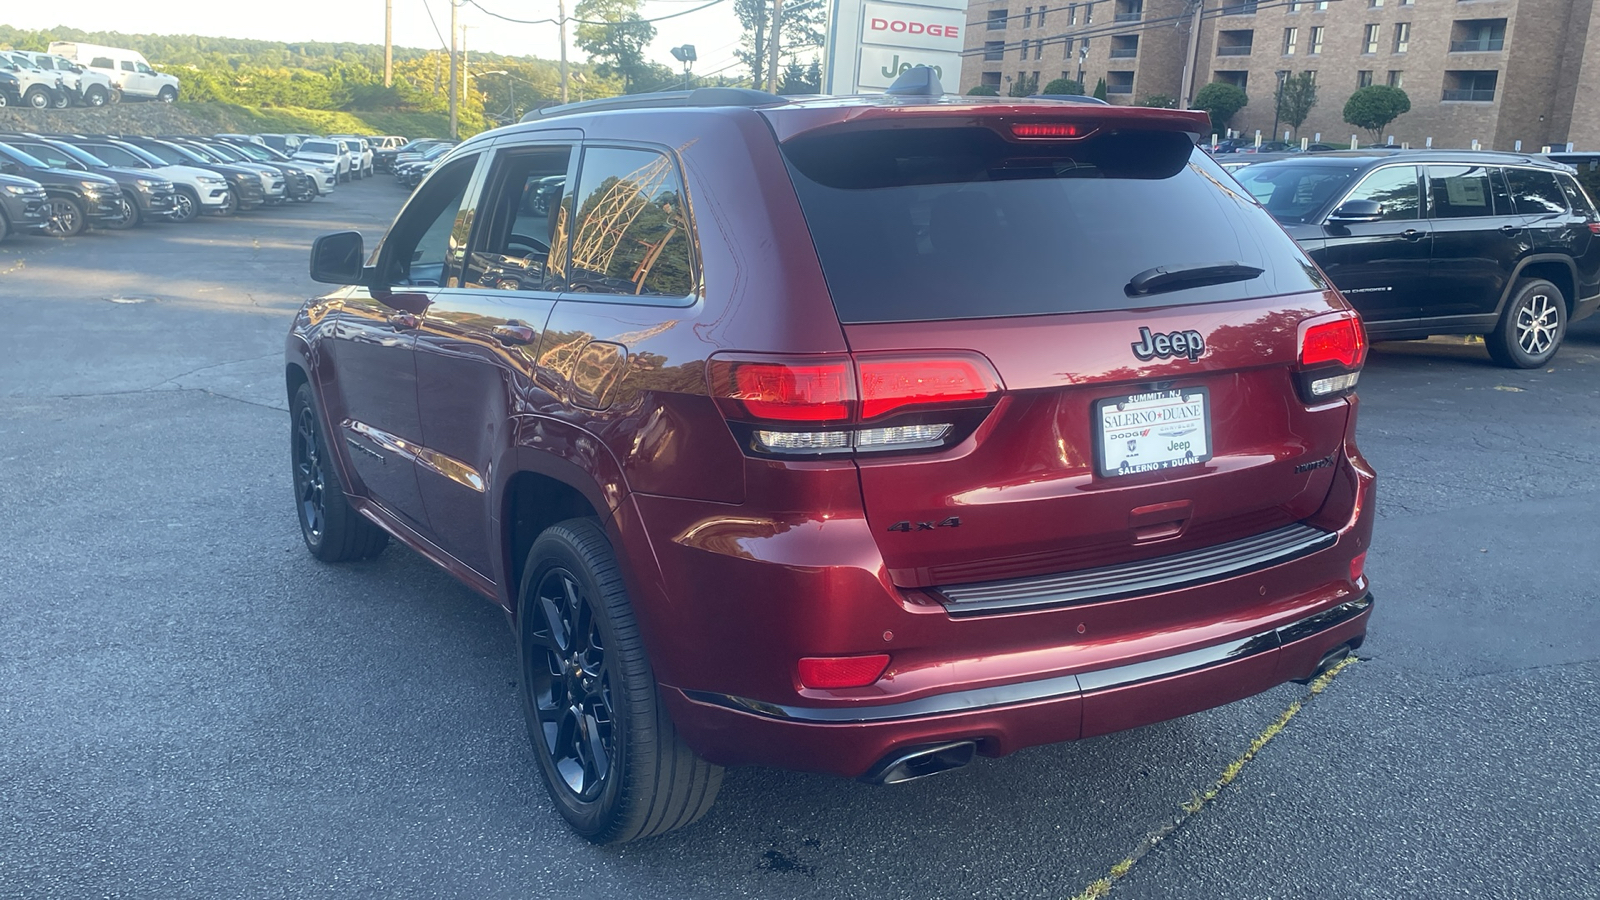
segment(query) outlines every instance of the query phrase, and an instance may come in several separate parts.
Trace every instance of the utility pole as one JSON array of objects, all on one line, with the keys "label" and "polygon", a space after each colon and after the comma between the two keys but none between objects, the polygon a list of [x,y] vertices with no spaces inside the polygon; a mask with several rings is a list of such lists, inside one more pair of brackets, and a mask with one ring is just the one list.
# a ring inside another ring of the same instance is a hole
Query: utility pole
[{"label": "utility pole", "polygon": [[772,93],[777,93],[780,86],[778,80],[778,67],[779,63],[781,22],[783,0],[773,0],[773,14],[769,37],[769,59],[767,75],[768,90]]},{"label": "utility pole", "polygon": [[1204,0],[1190,0],[1193,10],[1187,51],[1185,57],[1178,105],[1178,109],[1188,109],[1193,91],[1193,82],[1197,59],[1199,35],[1204,5]]},{"label": "utility pole", "polygon": [[452,140],[458,139],[458,71],[457,40],[458,36],[457,11],[457,0],[450,0],[450,27],[451,40],[450,53],[450,78],[448,102],[449,116],[449,132]]},{"label": "utility pole", "polygon": [[569,103],[568,85],[569,81],[567,51],[565,0],[558,0],[558,24],[560,44],[560,94],[561,104]]},{"label": "utility pole", "polygon": [[460,102],[462,109],[467,106],[467,90],[471,75],[468,59],[467,33],[470,26],[461,25],[461,53],[462,57],[461,68],[461,91]]},{"label": "utility pole", "polygon": [[384,85],[387,89],[392,86],[392,34],[393,0],[385,0],[385,27],[384,50]]}]

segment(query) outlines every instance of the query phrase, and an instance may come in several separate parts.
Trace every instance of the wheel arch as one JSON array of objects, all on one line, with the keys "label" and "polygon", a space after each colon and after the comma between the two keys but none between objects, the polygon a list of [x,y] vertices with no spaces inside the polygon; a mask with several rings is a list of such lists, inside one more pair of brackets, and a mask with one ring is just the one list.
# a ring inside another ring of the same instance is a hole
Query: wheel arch
[{"label": "wheel arch", "polygon": [[[611,511],[604,503],[599,487],[577,465],[552,457],[536,467],[520,468],[508,475],[500,493],[498,508],[498,538],[504,576],[502,582],[507,609],[514,614],[529,551],[537,537],[549,526],[567,519],[585,517],[608,518]],[[590,491],[578,486],[586,482],[593,487]]]},{"label": "wheel arch", "polygon": [[1519,281],[1526,278],[1539,278],[1552,282],[1562,291],[1568,317],[1574,313],[1577,301],[1578,276],[1575,262],[1571,258],[1557,254],[1531,255],[1520,261],[1508,281],[1497,308],[1497,315],[1502,314],[1512,295],[1516,292]]}]

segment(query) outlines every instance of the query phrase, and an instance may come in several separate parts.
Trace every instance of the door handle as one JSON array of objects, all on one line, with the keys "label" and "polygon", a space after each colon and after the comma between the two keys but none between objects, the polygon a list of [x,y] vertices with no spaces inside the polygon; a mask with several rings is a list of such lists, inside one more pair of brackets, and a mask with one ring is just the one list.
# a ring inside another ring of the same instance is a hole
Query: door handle
[{"label": "door handle", "polygon": [[502,343],[508,345],[523,345],[532,344],[537,336],[531,327],[517,320],[512,320],[504,324],[496,326],[491,330],[495,337]]},{"label": "door handle", "polygon": [[1408,229],[1399,236],[1408,241],[1415,242],[1419,240],[1423,237],[1423,233],[1421,231],[1414,229]]},{"label": "door handle", "polygon": [[1507,235],[1514,235],[1522,230],[1520,226],[1508,224],[1498,227],[1500,232]]},{"label": "door handle", "polygon": [[387,321],[390,326],[397,331],[415,329],[420,327],[420,320],[415,314],[404,312],[399,312],[391,314],[387,317]]}]

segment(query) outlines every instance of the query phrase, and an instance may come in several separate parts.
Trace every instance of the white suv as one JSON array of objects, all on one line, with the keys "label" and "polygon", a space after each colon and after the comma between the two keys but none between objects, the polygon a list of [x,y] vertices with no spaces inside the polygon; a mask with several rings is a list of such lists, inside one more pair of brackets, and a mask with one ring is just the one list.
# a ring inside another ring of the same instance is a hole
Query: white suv
[{"label": "white suv", "polygon": [[[66,100],[83,106],[98,107],[114,101],[116,89],[109,76],[101,72],[88,69],[56,54],[21,51],[12,51],[12,55],[27,58],[40,70],[59,76],[61,89]],[[56,106],[63,106],[62,97],[58,96]]]},{"label": "white suv", "polygon": [[329,135],[330,139],[344,141],[351,148],[352,170],[352,176],[355,180],[374,175],[374,152],[371,143],[368,139],[354,135],[341,134],[339,135]]},{"label": "white suv", "polygon": [[340,181],[348,180],[350,171],[350,157],[341,141],[323,138],[314,138],[302,142],[290,158],[323,166],[331,166],[335,169],[336,179]]}]

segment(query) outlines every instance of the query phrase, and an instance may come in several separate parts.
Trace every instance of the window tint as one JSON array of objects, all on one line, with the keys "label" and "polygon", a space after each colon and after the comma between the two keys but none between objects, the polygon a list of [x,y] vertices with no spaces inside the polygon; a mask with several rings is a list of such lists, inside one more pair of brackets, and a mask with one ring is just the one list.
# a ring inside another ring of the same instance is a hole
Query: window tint
[{"label": "window tint", "polygon": [[456,274],[470,228],[470,218],[462,214],[463,200],[474,170],[477,156],[453,161],[432,175],[407,205],[386,239],[382,254],[385,279],[393,285],[454,287]]},{"label": "window tint", "polygon": [[1351,169],[1317,165],[1269,164],[1248,166],[1233,173],[1247,191],[1261,203],[1273,217],[1287,224],[1305,224],[1330,201],[1343,191],[1352,179]]},{"label": "window tint", "polygon": [[24,142],[15,142],[13,146],[33,156],[52,168],[71,169],[79,169],[83,167],[72,159],[66,154],[47,145]]},{"label": "window tint", "polygon": [[154,74],[154,70],[144,63],[137,63],[136,65],[137,71],[141,73]]},{"label": "window tint", "polygon": [[1489,168],[1478,166],[1429,166],[1427,170],[1433,205],[1433,218],[1453,218],[1487,216],[1495,214]]},{"label": "window tint", "polygon": [[677,167],[668,156],[653,151],[601,147],[585,149],[579,183],[580,204],[572,244],[569,269],[570,291],[608,294],[683,297],[694,292],[688,224]]},{"label": "window tint", "polygon": [[[1007,141],[991,129],[945,127],[802,136],[784,144],[793,180],[839,316],[845,323],[1002,317],[1224,301],[1318,289],[1321,281],[1298,248],[1238,184],[1181,133],[1114,132],[1069,143]],[[1130,297],[1128,286],[1133,277],[1155,267],[1224,261],[1263,270],[1254,278]]]},{"label": "window tint", "polygon": [[573,150],[570,146],[559,145],[504,152],[491,191],[482,206],[481,225],[465,263],[464,286],[483,289],[560,291],[565,288],[565,263],[569,231],[570,202],[564,194]]},{"label": "window tint", "polygon": [[1575,180],[1570,176],[1564,174],[1557,177],[1569,201],[1571,208],[1581,214],[1593,216],[1595,212],[1593,204],[1581,189]]},{"label": "window tint", "polygon": [[94,154],[110,165],[119,166],[126,166],[136,168],[146,168],[146,163],[134,155],[121,148],[109,145],[89,145]]},{"label": "window tint", "polygon": [[1508,167],[1505,173],[1517,214],[1544,215],[1567,212],[1568,207],[1566,197],[1552,172]]},{"label": "window tint", "polygon": [[130,61],[125,60],[121,62],[120,67],[123,71],[132,72],[136,71],[134,64]]},{"label": "window tint", "polygon": [[103,57],[96,57],[91,60],[90,66],[96,68],[111,69],[115,68],[113,61],[109,58]]},{"label": "window tint", "polygon": [[1371,200],[1382,204],[1382,221],[1414,220],[1420,217],[1421,200],[1417,168],[1413,166],[1400,166],[1380,169],[1368,175],[1345,200]]}]

